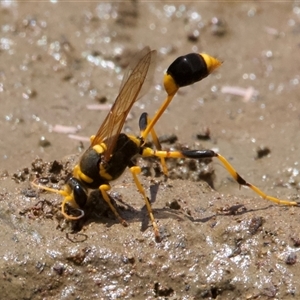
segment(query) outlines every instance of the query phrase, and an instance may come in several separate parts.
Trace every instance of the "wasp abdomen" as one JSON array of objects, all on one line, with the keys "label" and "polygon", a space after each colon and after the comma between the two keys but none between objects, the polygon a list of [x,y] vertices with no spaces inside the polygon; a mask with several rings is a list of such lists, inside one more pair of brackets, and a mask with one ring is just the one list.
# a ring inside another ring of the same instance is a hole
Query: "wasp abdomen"
[{"label": "wasp abdomen", "polygon": [[207,65],[205,61],[201,55],[197,53],[191,53],[184,56],[179,57],[168,67],[167,74],[172,76],[172,77],[178,86],[181,87],[189,85],[201,80],[209,75]]}]

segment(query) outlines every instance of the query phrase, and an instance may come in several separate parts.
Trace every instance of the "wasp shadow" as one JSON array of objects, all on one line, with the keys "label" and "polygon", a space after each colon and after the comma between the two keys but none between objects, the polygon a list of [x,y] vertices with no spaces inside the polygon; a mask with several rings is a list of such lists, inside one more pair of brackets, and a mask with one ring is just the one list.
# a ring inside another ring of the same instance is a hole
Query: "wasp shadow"
[{"label": "wasp shadow", "polygon": [[[211,215],[201,218],[195,218],[190,214],[186,212],[180,207],[175,209],[166,205],[162,208],[156,208],[153,210],[154,216],[156,220],[173,218],[179,221],[183,221],[187,219],[194,223],[206,223],[218,217],[233,216],[238,216],[257,211],[263,211],[268,209],[273,205],[269,205],[263,208],[253,209],[247,209],[245,205],[241,204],[235,204],[218,210],[216,213],[212,213],[206,208],[197,208],[197,211],[201,210],[201,213]],[[73,233],[78,233],[82,230],[83,226],[94,222],[104,224],[109,227],[119,223],[119,222],[107,203],[103,198],[101,193],[98,189],[90,193],[89,200],[86,206],[84,216],[80,219],[72,222],[72,227]],[[129,224],[141,220],[141,232],[146,231],[151,225],[147,208],[145,204],[143,205],[141,209],[137,209],[124,201],[120,193],[112,192],[109,196],[112,204],[116,209],[122,218]],[[159,182],[151,185],[149,190],[150,196],[149,202],[152,204],[156,202],[157,197],[159,190],[160,184]]]}]

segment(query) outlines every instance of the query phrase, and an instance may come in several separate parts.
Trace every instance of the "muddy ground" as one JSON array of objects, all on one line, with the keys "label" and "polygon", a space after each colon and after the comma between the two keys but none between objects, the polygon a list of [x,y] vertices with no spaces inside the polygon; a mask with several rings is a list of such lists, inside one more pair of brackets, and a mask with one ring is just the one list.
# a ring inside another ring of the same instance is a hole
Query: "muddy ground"
[{"label": "muddy ground", "polygon": [[[223,65],[205,80],[181,90],[158,122],[156,129],[159,136],[174,135],[179,139],[173,144],[163,143],[164,148],[185,147],[214,149],[226,157],[244,178],[267,193],[282,199],[299,201],[300,43],[300,6],[298,1],[281,3],[245,2],[188,2],[172,4],[168,2],[118,2],[114,3],[85,1],[76,3],[58,1],[34,2],[0,1],[0,8],[0,128],[1,132],[0,237],[1,299],[288,299],[298,299],[300,295],[298,256],[300,241],[298,226],[300,212],[298,207],[281,207],[260,198],[250,190],[240,189],[218,160],[194,163],[181,161],[167,162],[171,171],[168,181],[157,169],[157,161],[139,161],[144,170],[141,180],[151,198],[155,217],[159,225],[162,241],[157,243],[142,199],[138,193],[129,172],[113,184],[111,195],[119,212],[130,225],[126,229],[116,220],[96,192],[91,198],[84,221],[66,222],[60,212],[61,196],[33,188],[29,183],[37,177],[53,188],[61,188],[64,179],[89,144],[82,139],[77,140],[59,131],[57,125],[70,126],[74,135],[87,138],[96,132],[108,111],[105,105],[113,103],[119,89],[124,69],[135,52],[147,45],[158,51],[157,67],[152,88],[133,108],[123,129],[127,132],[138,135],[138,118],[144,110],[153,115],[166,96],[162,86],[163,72],[176,57],[191,52],[206,52],[223,61]],[[88,110],[87,105],[104,104],[100,110]]]}]

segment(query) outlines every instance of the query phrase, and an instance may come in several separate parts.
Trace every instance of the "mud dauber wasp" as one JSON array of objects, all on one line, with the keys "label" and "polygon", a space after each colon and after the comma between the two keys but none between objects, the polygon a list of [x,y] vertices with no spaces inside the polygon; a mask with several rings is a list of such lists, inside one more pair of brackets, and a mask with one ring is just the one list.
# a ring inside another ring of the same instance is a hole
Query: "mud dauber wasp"
[{"label": "mud dauber wasp", "polygon": [[[154,130],[154,126],[181,87],[190,85],[205,78],[215,69],[221,65],[220,61],[206,54],[192,53],[177,58],[169,67],[164,77],[164,87],[167,93],[167,98],[151,120],[146,113],[142,114],[139,121],[140,133],[139,137],[121,133],[125,120],[131,108],[136,101],[145,82],[150,80],[153,74],[156,51],[146,47],[137,54],[124,77],[119,94],[108,114],[95,136],[91,136],[91,145],[84,153],[78,163],[74,168],[72,175],[67,181],[63,190],[58,190],[32,183],[37,187],[64,196],[61,209],[63,215],[66,219],[75,220],[82,218],[84,214],[83,210],[88,200],[89,191],[99,189],[102,196],[122,225],[127,226],[127,222],[121,217],[112,203],[107,192],[111,189],[109,182],[118,178],[128,166],[132,174],[134,181],[145,202],[154,231],[156,240],[160,240],[159,228],[154,218],[150,202],[138,178],[141,168],[133,164],[132,159],[137,155],[144,157],[158,157],[161,161],[163,172],[167,175],[167,169],[164,158],[187,158],[196,159],[217,157],[239,185],[247,186],[264,199],[283,205],[298,206],[297,202],[280,199],[267,195],[258,188],[243,179],[223,156],[211,150],[163,151]],[[66,203],[80,212],[79,216],[70,215],[66,213]],[[156,150],[146,146],[146,138],[151,134]]]}]

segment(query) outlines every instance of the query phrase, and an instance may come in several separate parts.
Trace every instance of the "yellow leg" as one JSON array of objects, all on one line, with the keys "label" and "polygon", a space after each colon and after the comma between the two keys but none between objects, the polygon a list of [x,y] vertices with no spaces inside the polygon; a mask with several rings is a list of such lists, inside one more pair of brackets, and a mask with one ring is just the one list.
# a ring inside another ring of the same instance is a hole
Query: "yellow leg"
[{"label": "yellow leg", "polygon": [[[62,195],[64,198],[64,199],[61,206],[61,212],[64,217],[69,220],[77,220],[83,217],[84,215],[84,211],[78,208],[78,207],[74,200],[72,195],[72,191],[69,191],[66,186],[65,190],[58,190],[50,188],[49,187],[37,184],[36,184],[35,181],[31,182],[31,185],[39,189],[41,189],[58,194]],[[65,211],[65,207],[66,203],[70,203],[72,207],[80,212],[80,215],[75,217],[75,216],[68,215]]]},{"label": "yellow leg", "polygon": [[247,186],[264,199],[271,201],[279,205],[296,206],[300,205],[299,204],[298,202],[286,200],[282,200],[268,195],[255,186],[245,181],[232,166],[223,156],[217,153],[215,153],[217,158],[220,160],[230,174],[240,185]]},{"label": "yellow leg", "polygon": [[150,219],[151,220],[155,236],[156,241],[160,241],[161,240],[160,238],[159,229],[154,217],[151,205],[149,200],[147,196],[146,195],[145,191],[138,178],[137,175],[141,173],[141,168],[137,166],[134,166],[130,168],[130,170],[132,174],[136,185],[139,191],[143,197],[147,208]]},{"label": "yellow leg", "polygon": [[[157,150],[162,150],[162,148],[155,131],[152,127],[151,132],[151,134],[153,142]],[[165,159],[166,158],[162,157],[160,159],[163,172],[166,176],[168,175],[168,171],[167,166],[165,160]]]},{"label": "yellow leg", "polygon": [[112,204],[110,199],[107,193],[111,188],[110,185],[106,184],[104,184],[100,186],[99,189],[101,192],[103,198],[107,203],[112,211],[115,215],[121,224],[125,227],[129,226],[128,225],[127,222],[123,219],[121,217],[115,208]]},{"label": "yellow leg", "polygon": [[144,148],[142,155],[147,157],[148,156],[156,156],[160,158],[163,157],[168,158],[166,157],[173,158],[187,158],[196,159],[207,158],[211,158],[215,157],[219,159],[231,176],[236,180],[238,184],[248,187],[261,197],[266,200],[271,201],[279,205],[294,206],[300,206],[300,203],[296,202],[297,201],[282,200],[275,197],[270,196],[261,191],[260,189],[244,180],[227,160],[221,155],[211,150],[196,150],[174,151],[156,151],[150,148]]},{"label": "yellow leg", "polygon": [[72,195],[67,195],[69,196],[65,196],[64,200],[63,200],[61,208],[61,212],[66,219],[71,220],[77,220],[83,217],[84,215],[84,211],[78,208],[76,208],[80,213],[80,215],[76,217],[74,216],[68,215],[65,211],[65,207],[66,203],[70,202],[74,202],[73,199]]},{"label": "yellow leg", "polygon": [[[144,131],[145,130],[149,127],[148,124],[151,123],[151,119],[149,118],[147,113],[143,113],[140,118],[140,122],[139,120],[140,126],[140,131],[141,137],[145,140],[146,136],[145,136]],[[151,128],[150,132],[152,137],[153,142],[155,146],[158,151],[162,150],[162,148],[154,128]],[[160,158],[163,172],[167,177],[168,173],[168,172],[164,156]],[[145,137],[144,139],[143,137],[144,135]]]}]

